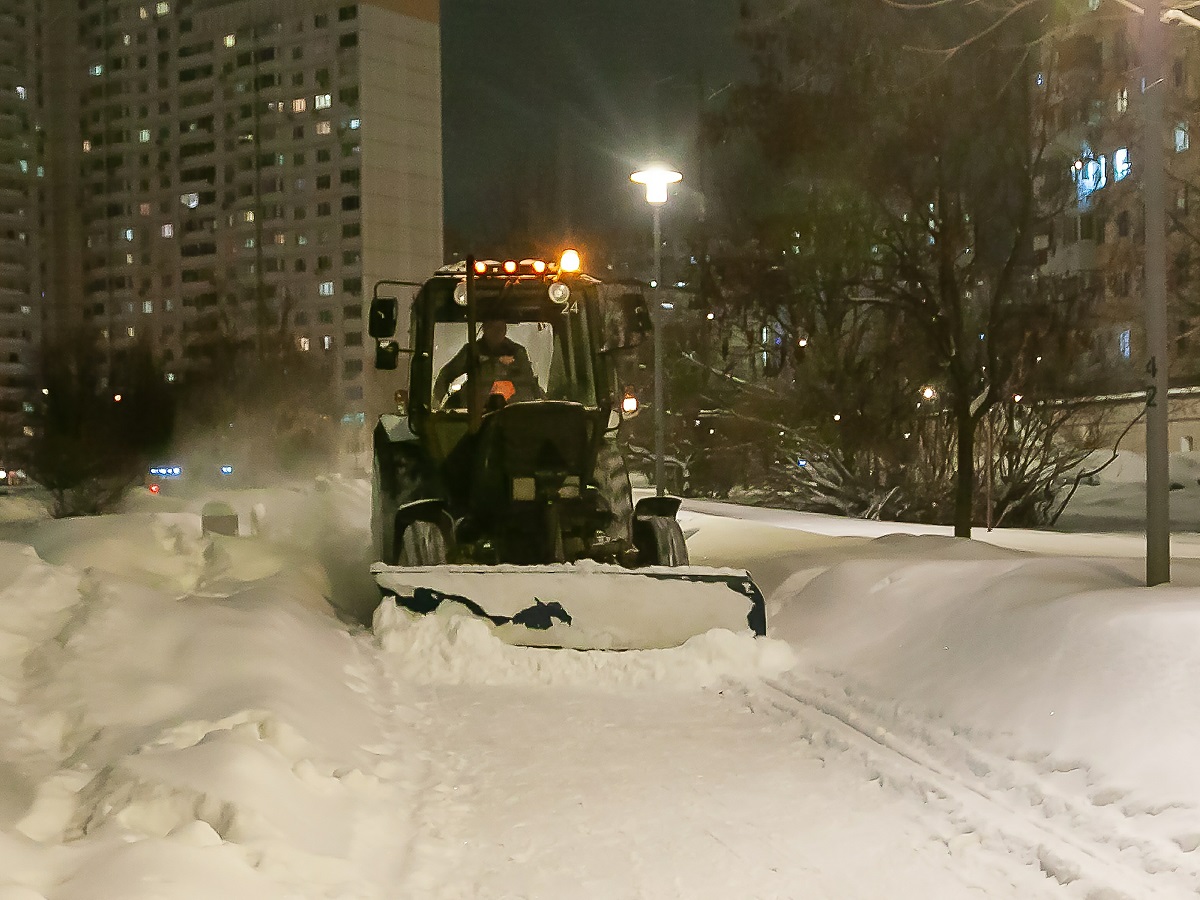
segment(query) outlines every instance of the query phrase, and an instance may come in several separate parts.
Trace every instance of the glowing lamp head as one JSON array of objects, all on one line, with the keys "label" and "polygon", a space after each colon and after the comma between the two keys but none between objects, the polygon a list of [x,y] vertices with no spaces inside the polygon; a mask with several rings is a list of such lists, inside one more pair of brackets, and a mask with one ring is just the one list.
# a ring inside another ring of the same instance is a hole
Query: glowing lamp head
[{"label": "glowing lamp head", "polygon": [[577,273],[581,271],[581,257],[577,250],[573,249],[567,249],[562,254],[560,259],[559,270],[565,273]]},{"label": "glowing lamp head", "polygon": [[485,262],[481,261],[476,261],[474,264],[474,270],[477,275],[481,275],[485,274],[487,270],[487,266]]},{"label": "glowing lamp head", "polygon": [[632,182],[645,185],[647,202],[654,204],[664,204],[668,198],[667,187],[683,180],[680,173],[661,166],[653,166],[644,170],[633,173],[630,177]]},{"label": "glowing lamp head", "polygon": [[148,486],[148,490],[153,494],[158,494],[160,491],[160,486],[157,484],[152,484]]},{"label": "glowing lamp head", "polygon": [[631,393],[627,393],[622,400],[621,408],[625,414],[632,414],[637,412],[639,407],[638,399]]},{"label": "glowing lamp head", "polygon": [[510,275],[516,273],[518,267],[516,261],[512,260],[508,260],[503,263],[503,269],[505,273]]}]

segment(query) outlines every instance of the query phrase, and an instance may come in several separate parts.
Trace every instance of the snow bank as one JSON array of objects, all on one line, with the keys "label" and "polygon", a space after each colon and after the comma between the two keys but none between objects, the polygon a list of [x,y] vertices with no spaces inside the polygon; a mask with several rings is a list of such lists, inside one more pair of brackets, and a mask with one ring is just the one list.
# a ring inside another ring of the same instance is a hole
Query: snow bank
[{"label": "snow bank", "polygon": [[842,674],[865,690],[959,726],[990,733],[1013,756],[1090,770],[1090,778],[1151,803],[1169,801],[1200,805],[1200,777],[1193,770],[1200,744],[1200,655],[1200,571],[1194,563],[1176,563],[1176,588],[1142,588],[1140,561],[1047,559],[941,537],[897,535],[877,539],[846,558],[782,584],[773,600],[779,610],[771,620],[771,633],[796,645],[806,665]]},{"label": "snow bank", "polygon": [[389,758],[404,751],[380,729],[376,703],[404,704],[392,691],[386,701],[372,698],[381,685],[360,638],[334,623],[327,604],[328,583],[318,567],[254,539],[202,538],[196,515],[135,515],[38,523],[28,533],[31,546],[0,545],[0,688],[7,703],[0,724],[0,896],[50,898],[281,897],[316,891],[327,896],[365,896],[357,832],[364,808],[373,810],[376,798],[395,803]]}]

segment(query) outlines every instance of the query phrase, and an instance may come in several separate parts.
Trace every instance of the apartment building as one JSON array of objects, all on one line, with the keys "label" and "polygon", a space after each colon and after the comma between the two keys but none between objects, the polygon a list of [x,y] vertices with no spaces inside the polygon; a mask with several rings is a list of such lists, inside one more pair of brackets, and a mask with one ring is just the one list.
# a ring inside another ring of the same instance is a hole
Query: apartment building
[{"label": "apartment building", "polygon": [[[1143,384],[1145,352],[1143,292],[1144,218],[1140,163],[1144,144],[1142,111],[1141,14],[1116,0],[1074,0],[1068,16],[1047,35],[1036,88],[1041,94],[1051,149],[1068,161],[1062,177],[1070,180],[1068,200],[1035,244],[1042,273],[1091,277],[1096,297],[1091,348],[1081,364],[1080,385],[1094,392],[1134,389]],[[1172,383],[1200,383],[1200,287],[1195,266],[1200,259],[1200,144],[1195,143],[1200,122],[1200,31],[1185,27],[1167,27],[1167,127],[1163,135],[1167,158],[1169,274],[1168,295]]]},{"label": "apartment building", "polygon": [[[148,338],[166,368],[168,381],[183,381],[225,341],[249,344],[283,333],[303,351],[325,356],[337,389],[351,450],[379,409],[387,408],[396,384],[376,382],[372,344],[364,326],[371,285],[379,279],[421,280],[442,263],[440,43],[437,0],[2,0],[0,18],[9,7],[35,6],[43,31],[26,46],[49,48],[33,126],[43,143],[29,173],[0,166],[19,185],[43,176],[45,258],[51,259],[42,303],[51,328],[91,322],[114,350]],[[0,84],[0,126],[29,99]],[[0,182],[0,218],[21,200]],[[0,287],[4,276],[5,232],[0,234]],[[8,307],[0,304],[0,327],[8,330]],[[17,153],[18,144],[0,144],[0,153]]]},{"label": "apartment building", "polygon": [[42,332],[42,279],[45,271],[42,258],[41,210],[39,185],[44,172],[34,110],[38,65],[34,5],[30,0],[0,0],[0,471],[0,484],[4,483],[21,441],[30,435],[37,394],[36,375]]}]

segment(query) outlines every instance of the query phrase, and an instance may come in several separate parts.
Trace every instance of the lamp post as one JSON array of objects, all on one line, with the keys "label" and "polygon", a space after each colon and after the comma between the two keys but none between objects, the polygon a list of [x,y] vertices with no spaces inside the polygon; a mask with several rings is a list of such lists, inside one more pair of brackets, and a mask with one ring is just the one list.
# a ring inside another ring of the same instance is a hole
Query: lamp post
[{"label": "lamp post", "polygon": [[1147,585],[1152,586],[1170,581],[1170,552],[1168,446],[1168,343],[1166,319],[1166,274],[1164,122],[1163,36],[1161,0],[1148,0],[1145,5],[1143,41],[1145,156],[1143,187],[1145,214],[1145,307],[1149,385],[1147,408],[1147,520]]},{"label": "lamp post", "polygon": [[654,265],[652,286],[654,290],[653,319],[655,446],[655,484],[657,496],[664,496],[665,465],[664,452],[665,429],[662,346],[661,331],[662,305],[658,292],[661,282],[661,210],[668,197],[668,186],[682,181],[682,174],[661,166],[654,166],[634,173],[630,177],[632,182],[645,186],[647,202],[651,205],[653,212]]}]

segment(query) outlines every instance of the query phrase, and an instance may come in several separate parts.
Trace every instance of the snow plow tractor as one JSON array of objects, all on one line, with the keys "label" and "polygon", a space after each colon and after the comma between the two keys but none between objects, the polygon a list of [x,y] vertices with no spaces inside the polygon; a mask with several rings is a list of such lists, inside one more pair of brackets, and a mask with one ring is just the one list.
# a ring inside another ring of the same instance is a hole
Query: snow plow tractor
[{"label": "snow plow tractor", "polygon": [[[646,300],[639,287],[604,284],[579,271],[578,255],[569,250],[559,262],[474,260],[442,268],[423,284],[383,280],[374,287],[368,330],[376,344],[376,369],[395,370],[401,353],[411,355],[407,389],[396,391],[398,413],[381,417],[374,431],[372,532],[377,560],[371,570],[384,596],[417,613],[460,613],[490,621],[497,636],[511,644],[582,649],[639,649],[676,646],[715,627],[759,636],[765,633],[764,598],[745,570],[692,567],[677,515],[679,498],[648,496],[635,503],[617,439],[624,413],[617,383],[617,356],[638,344],[651,327]],[[400,309],[394,288],[414,289],[407,349],[395,339]]]}]

